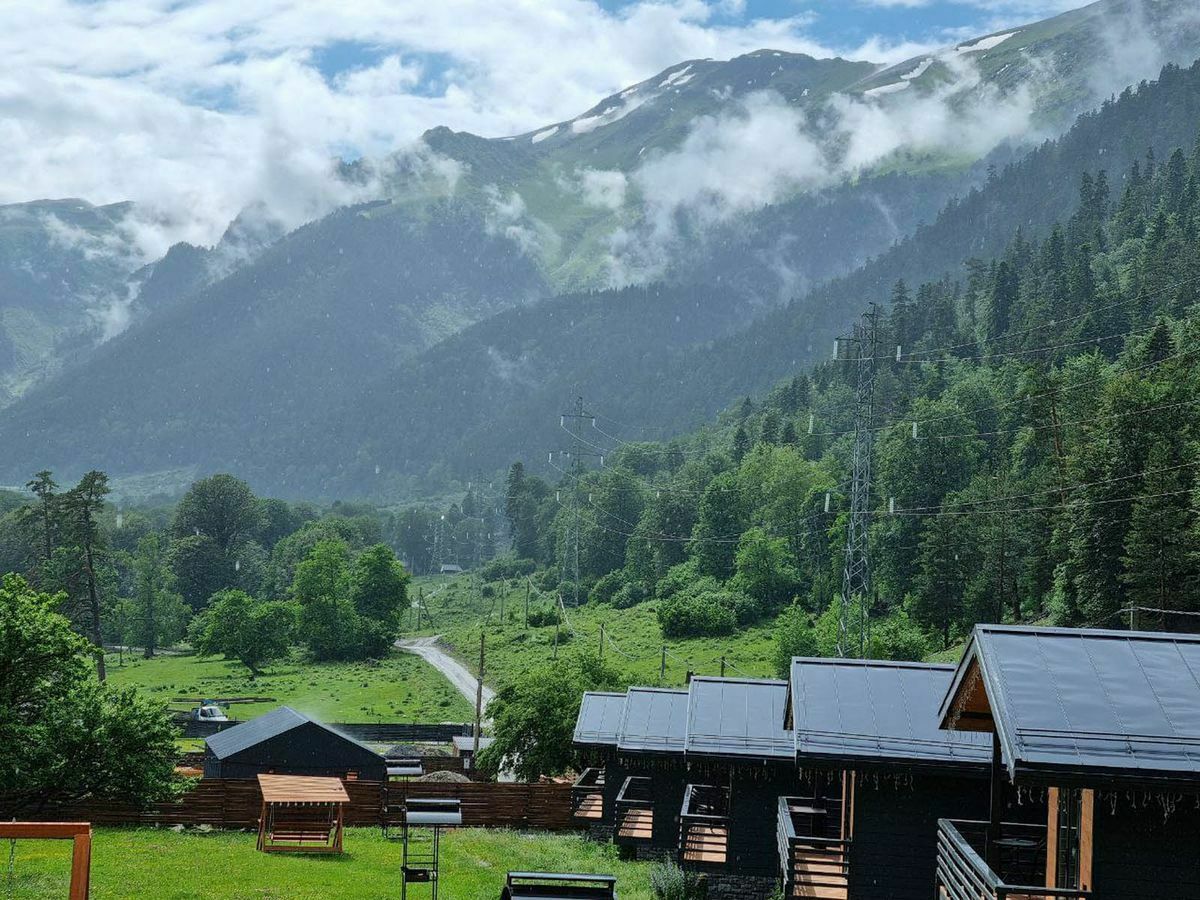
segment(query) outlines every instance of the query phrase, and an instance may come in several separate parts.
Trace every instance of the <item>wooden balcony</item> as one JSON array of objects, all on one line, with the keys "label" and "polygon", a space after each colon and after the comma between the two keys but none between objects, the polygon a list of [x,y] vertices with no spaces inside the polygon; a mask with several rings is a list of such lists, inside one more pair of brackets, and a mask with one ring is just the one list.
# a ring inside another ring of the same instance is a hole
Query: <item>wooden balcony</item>
[{"label": "wooden balcony", "polygon": [[615,825],[614,842],[621,845],[636,846],[649,844],[653,837],[654,809],[650,777],[630,776],[624,782],[615,802]]},{"label": "wooden balcony", "polygon": [[680,818],[680,836],[679,847],[681,864],[692,868],[721,867],[727,862],[729,830],[729,792],[727,788],[705,785],[690,785],[686,786]]},{"label": "wooden balcony", "polygon": [[825,900],[848,900],[848,886],[850,839],[842,839],[842,801],[838,799],[809,797],[779,797],[777,820],[777,835],[785,898],[821,898]]},{"label": "wooden balcony", "polygon": [[602,767],[586,768],[571,789],[572,813],[575,820],[584,824],[598,823],[604,819],[604,799],[605,771]]},{"label": "wooden balcony", "polygon": [[984,860],[988,826],[985,822],[943,820],[939,821],[937,875],[939,900],[1058,900],[1062,898],[1092,898],[1092,891],[1044,887],[1046,828],[1042,826],[1008,823],[1002,824],[1003,836],[999,868],[1006,877],[997,874]]}]

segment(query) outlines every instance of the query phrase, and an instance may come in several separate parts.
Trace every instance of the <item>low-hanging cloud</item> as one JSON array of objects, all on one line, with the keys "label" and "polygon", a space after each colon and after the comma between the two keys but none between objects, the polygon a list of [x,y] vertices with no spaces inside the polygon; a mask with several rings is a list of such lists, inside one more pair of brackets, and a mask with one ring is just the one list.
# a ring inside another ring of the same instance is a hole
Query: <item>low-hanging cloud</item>
[{"label": "low-hanging cloud", "polygon": [[[445,0],[432,4],[410,0],[207,0],[186,5],[155,0],[46,0],[35,4],[0,4],[0,53],[7,65],[0,79],[0,203],[55,197],[80,197],[97,204],[133,200],[137,207],[128,227],[139,257],[152,260],[177,240],[211,247],[241,210],[259,203],[287,228],[361,197],[356,185],[336,177],[338,160],[386,157],[438,124],[489,136],[518,133],[575,116],[601,98],[684,59],[736,55],[766,46],[823,56],[856,48],[830,48],[806,37],[807,16],[748,20],[737,1],[637,0],[613,12],[596,0],[541,0],[537,3],[497,4],[487,0]],[[353,68],[331,75],[321,68],[322,53],[340,45],[364,50]]]},{"label": "low-hanging cloud", "polygon": [[939,59],[951,77],[929,91],[919,91],[908,85],[892,93],[836,95],[815,111],[795,106],[773,91],[753,92],[722,113],[697,119],[679,149],[649,158],[630,178],[643,202],[644,217],[638,228],[617,231],[612,243],[612,281],[621,284],[658,277],[667,271],[679,243],[744,214],[799,193],[828,187],[866,172],[898,154],[955,154],[967,159],[979,158],[1011,137],[1037,138],[1034,122],[1036,77],[1006,94],[983,82],[970,56],[949,53]]}]

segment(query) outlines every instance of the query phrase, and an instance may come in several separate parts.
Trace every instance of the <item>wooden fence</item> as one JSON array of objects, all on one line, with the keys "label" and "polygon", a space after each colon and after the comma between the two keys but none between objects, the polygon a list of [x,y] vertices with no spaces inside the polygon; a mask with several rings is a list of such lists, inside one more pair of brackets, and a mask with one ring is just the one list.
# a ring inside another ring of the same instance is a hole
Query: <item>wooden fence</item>
[{"label": "wooden fence", "polygon": [[[571,811],[571,785],[554,783],[522,784],[496,783],[389,783],[347,781],[345,785],[350,798],[345,820],[348,826],[381,826],[385,800],[398,804],[404,796],[457,799],[462,802],[463,826],[548,830],[566,830],[574,827]],[[177,825],[235,829],[257,827],[261,806],[261,794],[256,780],[228,779],[203,779],[177,802],[158,804],[144,811],[118,803],[93,802],[47,809],[40,818],[86,821],[96,825]],[[4,813],[0,802],[0,817]]]},{"label": "wooden fence", "polygon": [[[469,736],[473,733],[471,725],[438,723],[331,723],[330,727],[360,741],[379,743],[448,743],[456,736]],[[181,713],[176,718],[176,724],[181,728],[183,738],[204,738],[243,723],[244,720],[216,721],[201,721],[191,720]]]}]

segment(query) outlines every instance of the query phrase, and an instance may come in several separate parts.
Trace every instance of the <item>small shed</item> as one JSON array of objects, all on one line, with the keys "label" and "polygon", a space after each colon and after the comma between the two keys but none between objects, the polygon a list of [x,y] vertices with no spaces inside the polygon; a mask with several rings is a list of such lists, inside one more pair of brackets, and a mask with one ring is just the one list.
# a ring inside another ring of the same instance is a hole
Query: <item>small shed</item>
[{"label": "small shed", "polygon": [[[472,736],[454,735],[452,741],[455,756],[462,759],[464,771],[472,771],[476,766],[474,747],[476,738]],[[478,741],[479,750],[483,751],[494,743],[495,739],[491,737],[479,736]]]},{"label": "small shed", "polygon": [[387,764],[383,756],[356,740],[287,706],[283,706],[254,719],[206,738],[204,773],[205,778],[248,779],[264,774],[279,774],[326,777],[383,782],[387,776]]},{"label": "small shed", "polygon": [[264,852],[289,851],[340,853],[343,848],[344,810],[349,798],[340,780],[336,778],[259,774],[258,779],[263,798],[257,849]]},{"label": "small shed", "polygon": [[464,570],[460,565],[454,564],[442,564],[440,567],[440,574],[447,575],[457,575],[462,574]]}]

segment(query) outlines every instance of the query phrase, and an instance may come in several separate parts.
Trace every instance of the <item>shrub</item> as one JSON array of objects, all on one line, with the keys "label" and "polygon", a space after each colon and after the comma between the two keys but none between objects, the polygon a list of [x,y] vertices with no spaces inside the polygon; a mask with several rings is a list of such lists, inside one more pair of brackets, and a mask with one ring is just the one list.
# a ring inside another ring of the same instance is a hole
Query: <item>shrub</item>
[{"label": "shrub", "polygon": [[650,598],[651,592],[644,582],[635,581],[625,584],[612,598],[612,605],[618,609],[626,609],[644,602]]},{"label": "shrub", "polygon": [[544,627],[558,624],[560,621],[560,612],[556,604],[545,604],[530,608],[528,619],[530,626],[535,627]]},{"label": "shrub", "polygon": [[673,638],[703,636],[730,635],[737,627],[737,617],[734,609],[735,597],[727,592],[706,590],[694,593],[679,593],[664,601],[659,608],[657,614],[664,636]]},{"label": "shrub", "polygon": [[627,574],[622,570],[616,570],[600,578],[592,588],[588,596],[589,603],[597,604],[610,603],[613,598],[626,584]]},{"label": "shrub", "polygon": [[694,560],[688,560],[669,569],[656,585],[656,595],[661,599],[666,599],[681,591],[691,588],[702,582],[716,588],[718,584],[717,580],[707,576],[701,576],[698,571]]},{"label": "shrub", "polygon": [[538,588],[543,591],[553,591],[559,584],[559,577],[557,572],[552,569],[546,569],[537,575],[534,580]]},{"label": "shrub", "polygon": [[704,891],[697,876],[683,870],[673,862],[655,863],[650,873],[651,888],[656,900],[701,900]]},{"label": "shrub", "polygon": [[517,578],[532,574],[536,569],[536,561],[529,559],[519,558],[511,554],[506,554],[493,559],[480,568],[479,573],[482,579],[487,582],[492,582],[510,578]]}]

